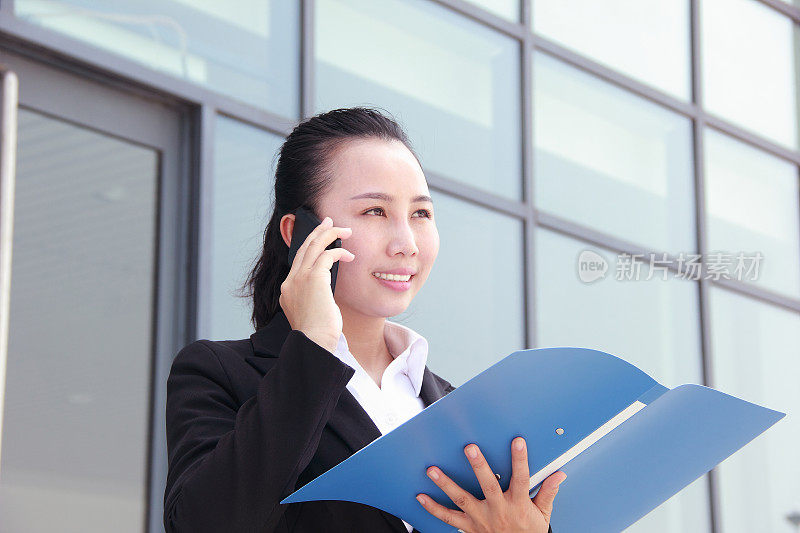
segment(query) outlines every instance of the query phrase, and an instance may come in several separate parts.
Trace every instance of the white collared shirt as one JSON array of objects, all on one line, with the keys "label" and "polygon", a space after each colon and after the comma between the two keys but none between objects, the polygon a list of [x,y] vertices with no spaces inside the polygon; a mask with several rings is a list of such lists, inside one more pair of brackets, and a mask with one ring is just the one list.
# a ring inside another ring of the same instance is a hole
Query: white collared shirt
[{"label": "white collared shirt", "polygon": [[[345,335],[341,334],[334,355],[356,371],[348,383],[347,388],[368,414],[382,434],[386,434],[424,409],[424,403],[419,396],[428,353],[428,343],[426,339],[413,330],[403,325],[385,320],[384,338],[393,360],[383,372],[380,388],[361,366],[349,350]],[[403,521],[408,531],[412,531],[411,525]]]}]

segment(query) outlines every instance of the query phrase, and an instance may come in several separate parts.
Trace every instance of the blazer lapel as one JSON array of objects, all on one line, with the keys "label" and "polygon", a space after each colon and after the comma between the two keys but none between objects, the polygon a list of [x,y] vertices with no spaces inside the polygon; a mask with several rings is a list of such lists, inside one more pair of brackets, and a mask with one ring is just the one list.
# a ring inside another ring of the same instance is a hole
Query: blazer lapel
[{"label": "blazer lapel", "polygon": [[[346,444],[350,450],[351,455],[381,436],[381,433],[368,414],[346,387],[342,392],[331,416],[327,423],[328,428],[338,435]],[[376,508],[391,527],[395,533],[409,533],[400,518]],[[344,461],[347,457],[342,457],[340,461]]]},{"label": "blazer lapel", "polygon": [[[346,443],[350,450],[351,455],[382,435],[380,431],[366,412],[350,392],[344,389],[327,425]],[[283,310],[279,310],[268,324],[251,335],[251,341],[255,356],[245,358],[249,363],[255,367],[263,374],[275,363],[271,361],[267,362],[264,358],[275,358],[279,356],[282,346],[291,330],[291,326]]]},{"label": "blazer lapel", "polygon": [[[328,423],[329,427],[348,445],[353,454],[381,436],[381,432],[361,405],[346,388],[340,396],[338,403]],[[425,366],[420,395],[426,408],[444,395],[442,388],[431,372]]]},{"label": "blazer lapel", "polygon": [[[353,454],[381,436],[381,433],[368,414],[354,397],[346,388],[340,396],[339,400],[328,423],[329,428],[337,434],[348,446]],[[426,408],[445,394],[439,383],[427,367],[425,367],[420,392],[420,396]],[[401,519],[385,511],[379,510],[383,516],[396,533],[409,533]]]},{"label": "blazer lapel", "polygon": [[426,365],[424,369],[422,382],[420,392],[420,397],[423,401],[424,405],[426,408],[439,399],[444,396],[444,391],[439,382]]},{"label": "blazer lapel", "polygon": [[328,423],[329,428],[335,432],[347,445],[350,449],[351,455],[381,436],[381,432],[364,409],[346,387],[340,396],[337,404]]},{"label": "blazer lapel", "polygon": [[[327,424],[345,443],[353,454],[381,436],[381,432],[354,396],[345,387]],[[263,357],[273,358],[278,357],[282,346],[291,329],[290,323],[281,309],[268,324],[254,333],[250,337],[255,356],[245,359],[263,374],[273,365],[267,363]],[[445,394],[438,381],[426,366],[424,370],[420,393],[424,405],[426,408]],[[377,509],[397,533],[408,533],[401,519],[384,511]]]}]

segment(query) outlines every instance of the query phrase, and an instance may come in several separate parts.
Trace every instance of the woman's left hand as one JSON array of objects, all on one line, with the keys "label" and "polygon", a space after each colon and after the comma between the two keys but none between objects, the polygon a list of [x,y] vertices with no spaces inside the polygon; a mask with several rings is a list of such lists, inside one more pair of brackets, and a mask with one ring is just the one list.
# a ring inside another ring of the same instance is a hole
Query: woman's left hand
[{"label": "woman's left hand", "polygon": [[547,533],[554,502],[560,484],[567,477],[564,472],[558,471],[545,478],[533,500],[529,495],[530,479],[526,444],[522,436],[512,440],[512,475],[508,490],[503,492],[496,476],[476,444],[469,444],[464,450],[482,489],[485,499],[479,501],[469,492],[463,489],[435,466],[427,468],[427,474],[463,512],[450,509],[439,504],[426,495],[420,494],[416,497],[427,511],[444,522],[468,533]]}]

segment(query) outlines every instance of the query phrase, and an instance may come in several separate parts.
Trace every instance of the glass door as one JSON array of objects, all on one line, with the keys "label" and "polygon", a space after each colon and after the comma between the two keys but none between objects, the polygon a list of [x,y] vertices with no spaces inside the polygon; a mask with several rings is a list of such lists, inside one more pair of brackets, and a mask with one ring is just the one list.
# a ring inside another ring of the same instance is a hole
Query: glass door
[{"label": "glass door", "polygon": [[[10,282],[6,286],[8,306],[4,389],[0,383],[2,414],[0,439],[0,514],[3,532],[136,532],[161,530],[161,504],[166,467],[163,409],[164,387],[170,359],[180,341],[181,292],[175,280],[180,250],[185,177],[181,171],[180,132],[186,114],[179,108],[146,95],[120,91],[79,72],[62,70],[4,52],[0,65],[6,75],[18,78],[18,104],[16,108],[16,166],[9,192],[13,193],[13,208],[11,238],[3,253],[10,256]],[[5,84],[4,101],[14,100],[13,84]]]}]

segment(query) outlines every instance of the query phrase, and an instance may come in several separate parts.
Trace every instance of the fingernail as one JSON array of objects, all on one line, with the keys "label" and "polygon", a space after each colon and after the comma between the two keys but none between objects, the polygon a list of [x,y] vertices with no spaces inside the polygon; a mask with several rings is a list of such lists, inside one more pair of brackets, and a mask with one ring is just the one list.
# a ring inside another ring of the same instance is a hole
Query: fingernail
[{"label": "fingernail", "polygon": [[424,496],[420,495],[419,495],[415,497],[420,503],[424,505],[425,504],[425,500]]},{"label": "fingernail", "polygon": [[469,457],[474,459],[477,458],[478,454],[477,447],[473,445],[469,445],[466,450]]},{"label": "fingernail", "polygon": [[519,437],[515,439],[515,448],[518,450],[523,450],[524,446],[524,439],[520,437]]},{"label": "fingernail", "polygon": [[326,223],[331,222],[332,224],[332,220],[331,217],[326,216],[323,221],[324,222]]},{"label": "fingernail", "polygon": [[430,477],[435,480],[439,479],[439,475],[435,468],[432,468],[427,471],[427,472],[429,476]]}]

